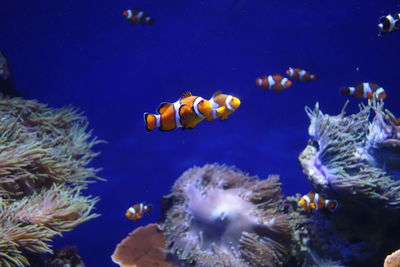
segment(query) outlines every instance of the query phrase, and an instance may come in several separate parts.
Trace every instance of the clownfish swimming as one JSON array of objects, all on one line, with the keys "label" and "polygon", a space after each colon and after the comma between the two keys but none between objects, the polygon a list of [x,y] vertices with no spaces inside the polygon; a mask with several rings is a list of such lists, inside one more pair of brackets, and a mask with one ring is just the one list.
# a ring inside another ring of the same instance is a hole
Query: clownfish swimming
[{"label": "clownfish swimming", "polygon": [[194,96],[189,92],[185,92],[178,101],[171,103],[161,103],[157,110],[158,114],[144,113],[145,129],[148,133],[158,127],[162,131],[169,131],[181,127],[184,129],[193,129],[196,125],[198,123],[207,117],[212,112],[212,107],[210,102],[198,96]]},{"label": "clownfish swimming", "polygon": [[312,74],[303,69],[299,68],[289,68],[286,72],[286,74],[297,82],[300,81],[304,81],[308,82],[309,81],[316,80],[318,75]]},{"label": "clownfish swimming", "polygon": [[150,17],[144,12],[139,10],[139,9],[136,8],[132,10],[130,9],[123,11],[123,16],[133,24],[154,24],[154,19]]},{"label": "clownfish swimming", "polygon": [[231,95],[224,94],[223,95],[221,91],[216,91],[213,95],[209,101],[210,102],[212,106],[212,110],[210,114],[206,118],[207,121],[211,121],[219,117],[222,119],[220,120],[226,120],[230,114],[232,114],[240,105],[241,104],[240,99]]},{"label": "clownfish swimming", "polygon": [[358,98],[366,98],[371,99],[375,98],[379,100],[384,99],[388,96],[387,95],[385,91],[382,87],[375,83],[371,82],[366,82],[364,83],[359,83],[357,84],[353,87],[346,87],[341,89],[341,93],[346,96],[351,95]]},{"label": "clownfish swimming", "polygon": [[144,213],[148,213],[151,212],[152,208],[152,205],[148,204],[138,203],[131,207],[126,211],[125,216],[129,219],[133,221],[137,221],[137,220],[142,218],[144,214]]},{"label": "clownfish swimming", "polygon": [[338,202],[335,200],[330,200],[326,199],[318,193],[311,192],[301,197],[298,203],[299,206],[304,208],[309,212],[313,210],[314,209],[318,210],[327,209],[331,211],[334,211],[338,206]]},{"label": "clownfish swimming", "polygon": [[286,78],[279,74],[275,74],[273,75],[265,76],[265,75],[260,78],[256,78],[256,85],[266,90],[271,89],[278,93],[292,85],[292,82]]},{"label": "clownfish swimming", "polygon": [[394,12],[393,13],[386,16],[381,17],[379,20],[378,29],[379,27],[379,35],[384,34],[392,32],[394,32],[400,29],[400,13]]}]

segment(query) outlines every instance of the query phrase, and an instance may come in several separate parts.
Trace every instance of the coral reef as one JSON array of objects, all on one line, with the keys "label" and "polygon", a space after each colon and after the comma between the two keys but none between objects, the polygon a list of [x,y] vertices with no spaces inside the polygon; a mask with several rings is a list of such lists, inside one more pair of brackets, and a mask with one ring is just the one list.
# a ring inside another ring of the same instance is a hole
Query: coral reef
[{"label": "coral reef", "polygon": [[164,233],[166,253],[173,255],[179,261],[170,266],[238,266],[242,267],[257,266],[380,266],[384,257],[395,248],[400,247],[398,240],[400,229],[397,223],[400,218],[400,122],[391,112],[385,109],[382,101],[371,100],[367,105],[361,105],[358,113],[346,116],[344,111],[347,103],[339,115],[333,116],[322,113],[317,102],[314,110],[305,108],[311,122],[309,129],[310,140],[299,158],[300,162],[313,190],[325,198],[339,201],[339,207],[335,211],[326,209],[308,211],[297,205],[301,194],[284,198],[280,191],[279,176],[273,175],[264,180],[250,176],[234,168],[216,164],[209,164],[202,167],[195,167],[185,172],[175,183],[170,194],[162,199],[163,217],[159,227]]},{"label": "coral reef", "polygon": [[395,267],[400,266],[400,250],[398,250],[387,256],[384,262],[384,267]]},{"label": "coral reef", "polygon": [[[396,222],[400,219],[399,209],[400,199],[399,175],[400,161],[399,130],[394,117],[388,110],[384,110],[383,102],[374,100],[365,105],[361,105],[358,113],[346,116],[344,110],[336,117],[321,113],[317,102],[314,111],[307,107],[306,111],[311,121],[309,128],[310,141],[300,156],[299,159],[314,191],[326,194],[331,198],[339,201],[339,209],[334,213],[313,213],[309,215],[310,220],[304,227],[308,238],[307,249],[313,252],[317,257],[321,256],[352,266],[375,266],[379,265],[388,248],[400,246],[396,238],[399,232]],[[381,218],[391,218],[385,221]]]},{"label": "coral reef", "polygon": [[86,267],[85,263],[82,260],[80,256],[76,247],[68,245],[64,247],[59,249],[54,249],[53,253],[39,254],[33,253],[28,251],[24,251],[24,256],[29,260],[29,266],[36,267]]},{"label": "coral reef", "polygon": [[185,172],[175,183],[172,189],[172,206],[166,213],[166,218],[161,227],[165,232],[166,244],[169,252],[177,256],[180,261],[196,266],[280,266],[290,259],[292,230],[289,221],[289,216],[284,213],[284,199],[280,191],[279,177],[273,174],[263,181],[254,176],[250,176],[234,168],[216,164],[209,164],[202,167],[195,167]]},{"label": "coral reef", "polygon": [[384,110],[384,102],[372,102],[371,106],[375,113],[375,116],[370,126],[369,133],[367,137],[365,150],[372,156],[373,160],[369,163],[374,164],[378,167],[383,169],[398,180],[400,179],[400,130],[399,119],[396,119],[394,115],[387,109]]},{"label": "coral reef", "polygon": [[101,179],[96,176],[97,169],[85,167],[98,154],[92,151],[92,147],[100,141],[90,137],[91,133],[86,131],[87,125],[86,119],[74,109],[70,108],[53,109],[32,100],[0,97],[0,175],[0,266],[25,266],[29,264],[23,253],[27,251],[37,253],[52,252],[49,243],[55,235],[59,235],[63,232],[71,230],[78,225],[97,216],[91,212],[98,199],[81,195],[81,191],[90,183],[96,181],[88,178]]},{"label": "coral reef", "polygon": [[[345,117],[344,108],[338,116],[331,116],[321,113],[317,102],[314,111],[306,106],[306,111],[311,121],[309,128],[310,142],[301,154],[299,158],[305,173],[308,177],[310,182],[315,190],[329,194],[337,194],[350,197],[364,201],[367,199],[382,204],[387,207],[400,207],[400,185],[396,175],[400,167],[400,152],[398,128],[388,120],[390,114],[383,110],[383,102],[370,102],[367,106],[361,105],[358,113]],[[375,116],[370,124],[369,120],[371,110],[375,111]]]},{"label": "coral reef", "polygon": [[55,250],[53,255],[48,256],[44,261],[43,266],[46,267],[84,267],[86,266],[79,255],[77,250],[76,247],[70,246],[68,246],[61,249],[57,249]]},{"label": "coral reef", "polygon": [[150,224],[144,227],[139,227],[132,232],[119,244],[117,246],[112,256],[113,262],[123,267],[154,267],[158,266],[169,267],[176,266],[172,261],[167,258],[167,254],[165,252],[165,239],[163,233],[157,229],[157,224]]},{"label": "coral reef", "polygon": [[15,88],[12,77],[8,62],[6,58],[0,50],[0,92],[8,96],[13,97],[21,96],[21,95]]}]

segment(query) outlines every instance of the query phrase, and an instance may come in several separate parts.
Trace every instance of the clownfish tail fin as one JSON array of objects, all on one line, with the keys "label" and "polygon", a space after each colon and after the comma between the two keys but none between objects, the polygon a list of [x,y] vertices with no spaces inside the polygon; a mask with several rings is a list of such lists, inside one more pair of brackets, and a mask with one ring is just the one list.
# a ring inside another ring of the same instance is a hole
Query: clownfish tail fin
[{"label": "clownfish tail fin", "polygon": [[145,112],[147,113],[144,113],[145,128],[146,132],[149,132],[155,129],[156,127],[156,121],[157,123],[156,115],[152,114]]}]

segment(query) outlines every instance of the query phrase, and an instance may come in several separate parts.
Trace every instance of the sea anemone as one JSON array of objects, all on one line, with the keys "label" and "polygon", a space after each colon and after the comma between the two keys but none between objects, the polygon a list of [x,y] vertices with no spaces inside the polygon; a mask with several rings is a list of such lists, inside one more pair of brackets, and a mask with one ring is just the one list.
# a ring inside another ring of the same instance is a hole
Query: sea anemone
[{"label": "sea anemone", "polygon": [[[308,177],[314,190],[342,195],[352,195],[356,198],[367,199],[379,202],[388,207],[400,207],[400,186],[395,173],[400,167],[400,151],[398,129],[386,120],[389,115],[383,111],[383,102],[371,102],[366,106],[361,104],[359,113],[345,116],[344,108],[338,116],[331,116],[322,113],[317,102],[314,111],[306,106],[306,112],[311,121],[309,128],[310,141],[299,157],[304,172]],[[372,110],[376,112],[374,119],[370,123],[369,118]]]},{"label": "sea anemone", "polygon": [[34,100],[25,100],[21,98],[10,98],[0,96],[0,254],[0,266],[26,266],[30,264],[25,251],[39,254],[52,252],[50,243],[53,238],[63,232],[72,230],[77,226],[100,215],[92,213],[94,206],[98,199],[83,195],[82,191],[94,180],[89,178],[99,178],[96,174],[98,170],[87,166],[98,153],[91,149],[101,141],[91,137],[91,133],[87,129],[87,120],[73,108],[52,109]]},{"label": "sea anemone", "polygon": [[292,232],[289,222],[289,216],[283,212],[283,197],[280,191],[279,177],[273,174],[263,181],[254,176],[249,176],[235,168],[216,164],[209,164],[202,167],[195,167],[185,172],[176,182],[172,189],[172,207],[167,211],[165,222],[161,227],[165,232],[167,249],[181,260],[197,266],[280,266],[287,260],[290,253],[290,243]]},{"label": "sea anemone", "polygon": [[375,117],[370,125],[369,133],[366,139],[366,146],[365,150],[372,155],[374,160],[371,164],[374,164],[379,167],[385,169],[385,171],[395,176],[400,180],[399,170],[400,172],[400,130],[399,119],[396,119],[394,115],[387,109],[384,110],[384,102],[370,102],[371,106],[375,113]]},{"label": "sea anemone", "polygon": [[383,102],[374,100],[365,105],[361,105],[358,113],[346,116],[344,111],[346,104],[339,115],[333,116],[322,113],[317,102],[314,111],[306,106],[306,111],[311,121],[309,128],[310,139],[307,146],[300,155],[299,159],[314,191],[324,193],[339,202],[339,209],[333,213],[314,213],[310,215],[310,223],[306,225],[308,232],[309,240],[308,247],[320,256],[354,266],[376,266],[381,264],[380,260],[383,255],[387,255],[387,248],[398,247],[398,227],[396,223],[399,219],[398,209],[400,205],[400,183],[399,178],[400,160],[399,129],[397,121],[391,113],[383,108]]}]

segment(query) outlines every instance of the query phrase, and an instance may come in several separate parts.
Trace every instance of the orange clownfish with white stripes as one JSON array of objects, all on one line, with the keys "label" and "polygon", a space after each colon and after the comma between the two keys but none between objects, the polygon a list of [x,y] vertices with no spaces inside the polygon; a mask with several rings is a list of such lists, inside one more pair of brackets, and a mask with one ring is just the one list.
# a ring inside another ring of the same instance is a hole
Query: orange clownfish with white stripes
[{"label": "orange clownfish with white stripes", "polygon": [[196,125],[198,123],[207,117],[212,112],[212,107],[210,102],[198,96],[194,96],[189,92],[185,92],[178,101],[171,103],[161,103],[157,110],[157,114],[144,113],[145,129],[148,133],[158,127],[162,131],[169,131],[181,127],[184,129],[193,129]]},{"label": "orange clownfish with white stripes", "polygon": [[387,95],[386,91],[379,85],[373,82],[366,82],[362,83],[359,83],[352,87],[346,87],[341,89],[341,93],[346,96],[351,95],[357,98],[366,98],[371,99],[375,98],[378,100],[384,99],[388,96]]},{"label": "orange clownfish with white stripes", "polygon": [[316,80],[318,75],[312,74],[303,69],[299,68],[289,68],[286,72],[286,74],[297,82],[300,81],[304,81],[308,82],[309,81]]},{"label": "orange clownfish with white stripes", "polygon": [[128,9],[124,11],[122,13],[125,18],[131,22],[131,24],[154,24],[154,19],[150,17],[144,12],[136,8],[134,9]]},{"label": "orange clownfish with white stripes", "polygon": [[318,210],[327,209],[331,211],[334,211],[338,206],[338,202],[335,200],[330,200],[326,199],[318,193],[311,192],[301,197],[298,203],[299,206],[304,208],[305,209],[309,212],[313,210],[313,209]]},{"label": "orange clownfish with white stripes", "polygon": [[144,214],[144,213],[148,213],[151,212],[152,208],[152,205],[148,204],[138,203],[131,207],[126,211],[125,216],[129,219],[133,221],[136,221],[142,218]]},{"label": "orange clownfish with white stripes", "polygon": [[256,85],[266,90],[271,89],[278,93],[292,85],[292,82],[286,78],[279,74],[275,74],[273,75],[265,76],[265,75],[260,78],[256,78]]},{"label": "orange clownfish with white stripes", "polygon": [[221,118],[221,120],[226,120],[230,114],[231,114],[239,107],[241,103],[240,99],[231,95],[224,94],[220,91],[216,91],[213,95],[209,101],[210,102],[212,106],[212,110],[210,114],[206,118],[207,121],[211,121],[217,118]]}]

